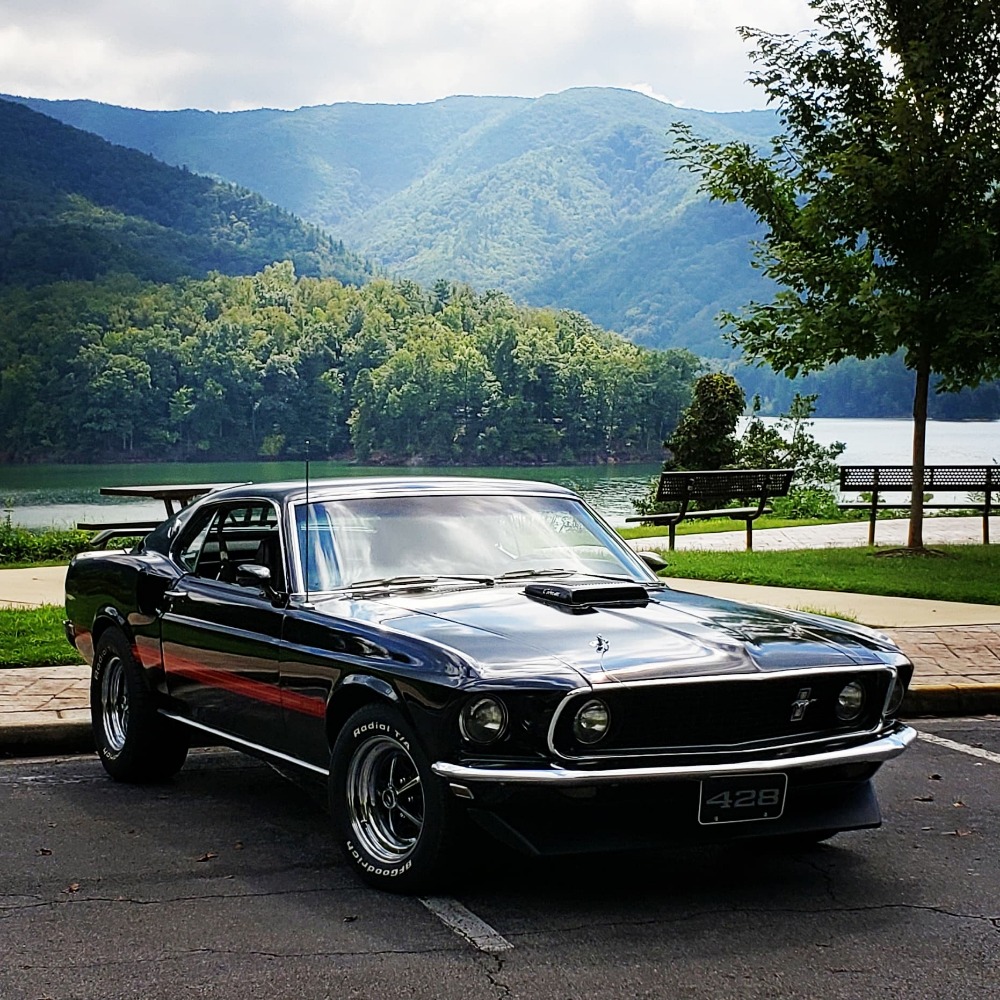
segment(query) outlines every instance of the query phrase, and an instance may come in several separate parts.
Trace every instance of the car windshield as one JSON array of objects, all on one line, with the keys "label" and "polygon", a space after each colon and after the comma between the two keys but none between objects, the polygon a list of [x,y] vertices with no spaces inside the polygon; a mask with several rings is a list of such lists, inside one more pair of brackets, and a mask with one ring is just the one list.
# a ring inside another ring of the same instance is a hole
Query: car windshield
[{"label": "car windshield", "polygon": [[389,584],[418,586],[451,577],[481,583],[543,575],[582,574],[644,580],[649,579],[582,504],[567,497],[426,495],[422,496],[313,501],[296,506],[296,554],[300,580],[308,580],[308,591],[318,592],[369,585]]}]

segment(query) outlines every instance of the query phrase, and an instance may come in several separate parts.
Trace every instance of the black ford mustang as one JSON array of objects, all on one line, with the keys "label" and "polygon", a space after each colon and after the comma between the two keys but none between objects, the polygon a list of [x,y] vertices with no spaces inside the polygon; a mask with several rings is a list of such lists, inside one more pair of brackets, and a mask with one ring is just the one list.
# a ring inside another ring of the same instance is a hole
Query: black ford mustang
[{"label": "black ford mustang", "polygon": [[425,888],[451,862],[454,843],[469,819],[509,844],[540,854],[767,836],[806,842],[881,823],[871,779],[882,763],[903,751],[915,734],[895,719],[913,666],[887,638],[860,625],[723,601],[672,590],[571,491],[542,483],[453,478],[373,478],[240,486],[213,492],[163,523],[130,552],[87,552],[74,559],[67,576],[67,635],[93,665],[91,703],[98,754],[111,777],[129,782],[164,779],[182,767],[191,738],[230,745],[326,783],[337,837],[349,862],[369,883],[402,892]]}]

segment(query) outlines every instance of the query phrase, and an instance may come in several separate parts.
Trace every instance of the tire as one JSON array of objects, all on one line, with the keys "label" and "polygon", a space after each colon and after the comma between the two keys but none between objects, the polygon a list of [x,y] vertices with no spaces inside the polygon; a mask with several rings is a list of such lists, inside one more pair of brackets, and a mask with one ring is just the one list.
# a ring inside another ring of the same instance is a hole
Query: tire
[{"label": "tire", "polygon": [[184,733],[174,724],[157,713],[152,692],[143,669],[138,663],[126,636],[118,628],[109,628],[98,641],[92,671],[90,697],[92,726],[97,753],[107,773],[117,781],[140,783],[163,781],[174,775],[184,763],[188,749]]},{"label": "tire", "polygon": [[340,732],[332,749],[329,789],[331,814],[339,845],[350,867],[366,882],[387,892],[410,893],[424,890],[440,880],[456,825],[455,807],[443,782],[434,773],[411,728],[396,709],[386,705],[370,704],[353,713]]}]

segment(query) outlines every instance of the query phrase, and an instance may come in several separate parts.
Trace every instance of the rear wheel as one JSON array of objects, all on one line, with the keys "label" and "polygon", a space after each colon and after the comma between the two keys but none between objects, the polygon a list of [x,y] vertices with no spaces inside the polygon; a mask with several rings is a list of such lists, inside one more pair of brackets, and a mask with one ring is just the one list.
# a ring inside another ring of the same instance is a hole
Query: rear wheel
[{"label": "rear wheel", "polygon": [[375,704],[361,708],[348,719],[333,746],[330,774],[330,808],[340,846],[349,863],[369,884],[393,892],[416,892],[429,886],[441,876],[455,828],[454,807],[443,784],[434,774],[409,725],[394,708]]},{"label": "rear wheel", "polygon": [[137,661],[127,638],[118,628],[109,628],[101,637],[96,648],[91,680],[90,700],[92,725],[97,752],[106,771],[116,780],[136,783],[165,780],[177,772],[185,761],[188,749],[185,735],[177,726],[158,714],[144,671]]}]

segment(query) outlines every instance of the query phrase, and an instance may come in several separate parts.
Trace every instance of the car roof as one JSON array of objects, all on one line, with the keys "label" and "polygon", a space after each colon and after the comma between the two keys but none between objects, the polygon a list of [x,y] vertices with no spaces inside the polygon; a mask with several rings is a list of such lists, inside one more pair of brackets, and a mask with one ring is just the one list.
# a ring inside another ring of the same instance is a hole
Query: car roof
[{"label": "car roof", "polygon": [[[543,481],[450,476],[361,476],[309,480],[309,499],[345,499],[381,496],[430,495],[476,495],[480,496],[529,495],[549,495],[579,499],[573,491],[561,486]],[[304,480],[250,483],[210,492],[205,498],[213,501],[246,498],[271,499],[277,501],[297,501],[306,497],[306,484]]]}]

